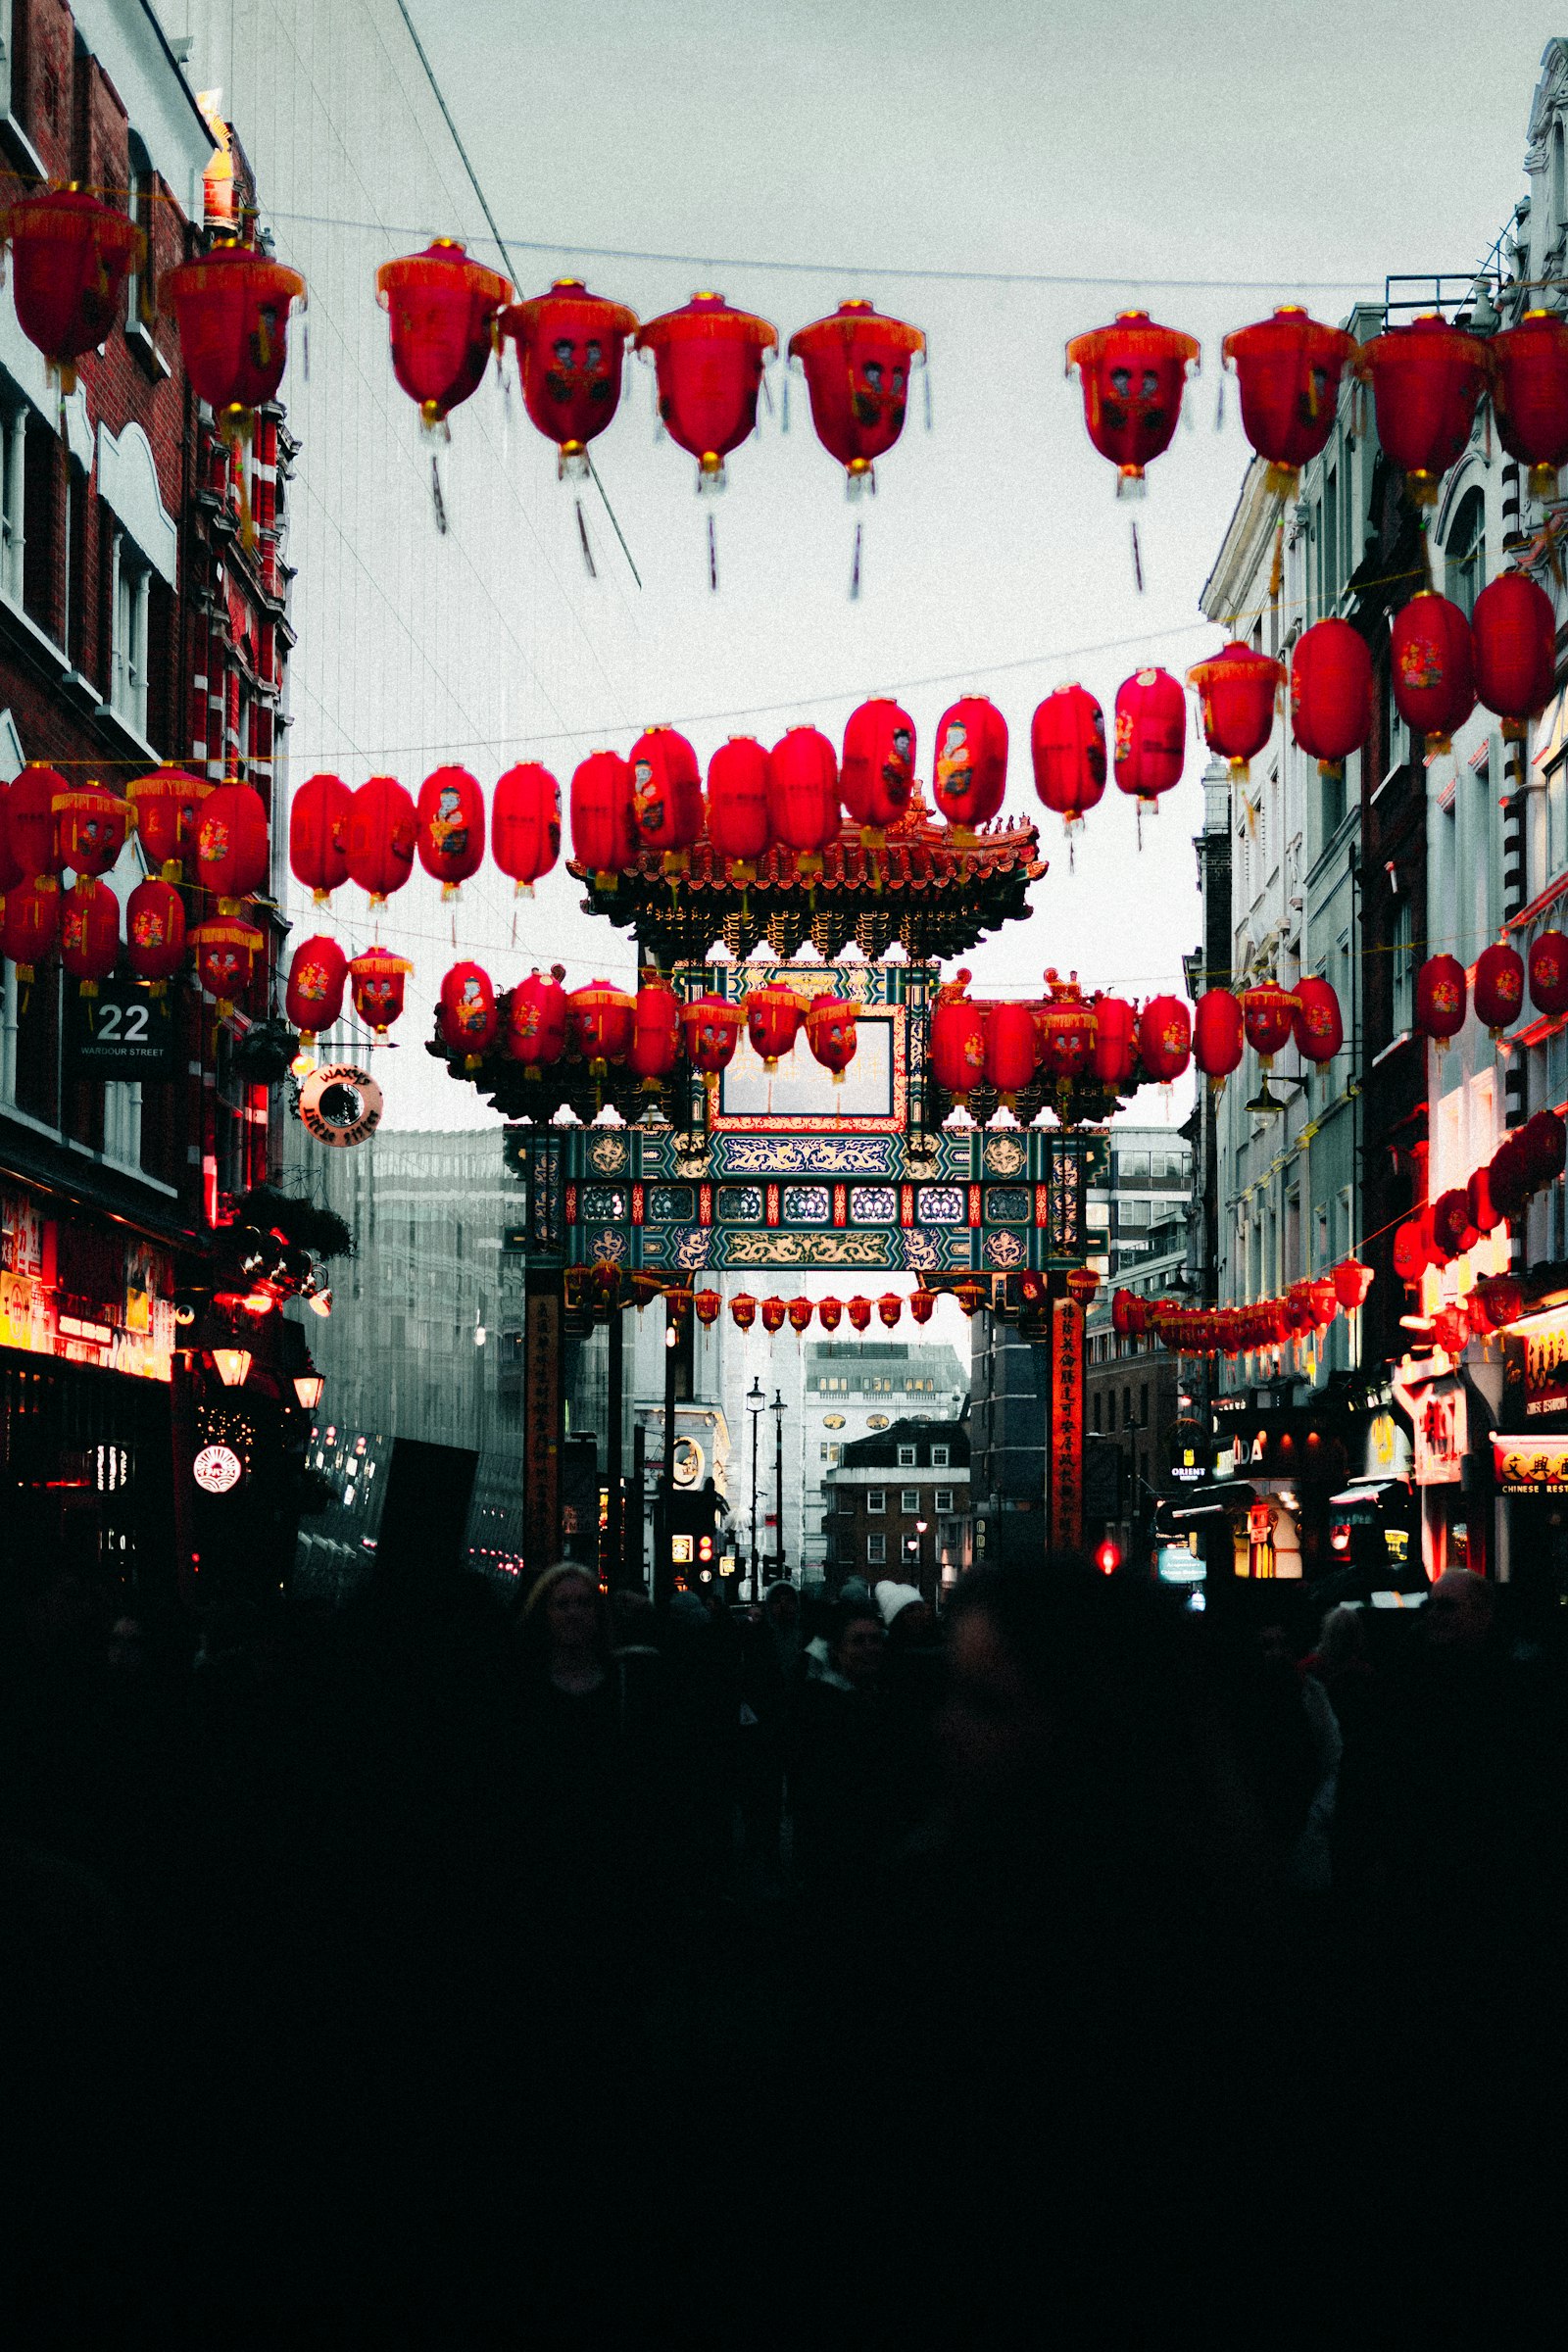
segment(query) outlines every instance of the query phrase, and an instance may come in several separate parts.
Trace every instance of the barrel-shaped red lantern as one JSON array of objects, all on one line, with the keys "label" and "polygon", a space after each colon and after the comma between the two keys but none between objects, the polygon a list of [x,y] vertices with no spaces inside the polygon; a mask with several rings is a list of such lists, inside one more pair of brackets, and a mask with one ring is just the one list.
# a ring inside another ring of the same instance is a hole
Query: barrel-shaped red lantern
[{"label": "barrel-shaped red lantern", "polygon": [[1372,381],[1378,441],[1389,461],[1403,471],[1410,495],[1418,505],[1436,505],[1442,476],[1460,459],[1468,443],[1489,368],[1486,343],[1432,313],[1387,330],[1362,347],[1357,367]]},{"label": "barrel-shaped red lantern", "polygon": [[855,1056],[858,1048],[857,1005],[852,1000],[822,995],[813,999],[807,1014],[805,1024],[809,1050],[819,1064],[829,1070],[834,1086],[842,1085],[845,1071]]},{"label": "barrel-shaped red lantern", "polygon": [[1344,368],[1360,349],[1351,335],[1312,319],[1299,305],[1281,305],[1270,318],[1227,334],[1222,345],[1222,360],[1235,366],[1239,384],[1243,428],[1251,446],[1269,465],[1264,490],[1282,500],[1294,496],[1300,468],[1323,451],[1333,428]]},{"label": "barrel-shaped red lantern", "polygon": [[1098,1015],[1093,1005],[1084,1001],[1075,974],[1062,981],[1053,968],[1045,973],[1048,998],[1034,1008],[1040,1067],[1052,1080],[1070,1080],[1082,1074],[1089,1066],[1098,1030]]},{"label": "barrel-shaped red lantern", "polygon": [[1138,1058],[1137,1011],[1132,1004],[1115,996],[1102,995],[1095,999],[1097,1029],[1090,1064],[1094,1077],[1119,1093],[1126,1088],[1134,1076]]},{"label": "barrel-shaped red lantern", "polygon": [[1391,685],[1396,705],[1411,730],[1424,737],[1428,752],[1446,752],[1453,732],[1467,718],[1476,705],[1470,625],[1460,607],[1431,590],[1422,590],[1395,615],[1391,632]]},{"label": "barrel-shaped red lantern", "polygon": [[501,329],[515,341],[523,399],[531,422],[558,447],[558,476],[586,479],[591,467],[586,446],[613,419],[620,396],[626,337],[637,330],[637,316],[624,306],[592,294],[580,279],[561,277],[543,294],[513,305],[502,316]]},{"label": "barrel-shaped red lantern", "polygon": [[760,1315],[763,1328],[770,1335],[775,1335],[782,1329],[787,1313],[787,1302],[778,1295],[770,1295],[760,1302]]},{"label": "barrel-shaped red lantern", "polygon": [[1293,1033],[1301,1056],[1310,1063],[1322,1065],[1333,1059],[1344,1047],[1343,1015],[1336,990],[1325,977],[1310,975],[1302,977],[1297,984]]},{"label": "barrel-shaped red lantern", "polygon": [[656,726],[645,731],[633,748],[630,758],[633,803],[640,847],[663,854],[666,872],[686,871],[689,850],[701,835],[705,814],[701,772],[695,752],[686,738],[669,726]]},{"label": "barrel-shaped red lantern", "polygon": [[1494,1043],[1517,1018],[1523,1007],[1526,976],[1523,958],[1515,949],[1503,943],[1494,943],[1482,951],[1476,961],[1472,998],[1477,1016],[1491,1032]]},{"label": "barrel-shaped red lantern", "polygon": [[1348,1257],[1337,1265],[1332,1273],[1336,1299],[1342,1310],[1348,1313],[1355,1311],[1363,1304],[1374,1279],[1372,1270],[1353,1257]]},{"label": "barrel-shaped red lantern", "polygon": [[289,817],[289,855],[291,871],[296,881],[312,890],[316,905],[326,904],[332,891],[348,878],[348,832],[353,796],[339,775],[320,771],[306,779],[292,796]]},{"label": "barrel-shaped red lantern", "polygon": [[410,961],[381,947],[373,947],[351,959],[349,966],[351,997],[356,1015],[380,1041],[404,1010],[406,982],[414,967]]},{"label": "barrel-shaped red lantern", "polygon": [[1169,672],[1156,666],[1140,669],[1118,687],[1114,709],[1113,760],[1116,788],[1139,801],[1142,808],[1156,810],[1158,797],[1179,782],[1185,762],[1187,705],[1181,685]]},{"label": "barrel-shaped red lantern", "polygon": [[1211,1089],[1217,1092],[1241,1063],[1246,1044],[1242,1008],[1232,991],[1214,987],[1199,997],[1194,1007],[1193,1057],[1199,1070],[1209,1080]]},{"label": "barrel-shaped red lantern", "polygon": [[935,1083],[961,1104],[984,1075],[986,1009],[967,996],[971,972],[960,967],[955,982],[940,986],[931,1013],[929,1035],[929,1066]]},{"label": "barrel-shaped red lantern", "polygon": [[915,1289],[909,1296],[907,1302],[911,1316],[918,1325],[929,1324],[938,1302],[938,1294],[922,1287]]},{"label": "barrel-shaped red lantern", "polygon": [[55,814],[55,801],[70,791],[69,782],[58,770],[41,762],[29,761],[13,778],[7,800],[7,828],[11,857],[24,880],[40,876],[57,877],[65,863]]},{"label": "barrel-shaped red lantern", "polygon": [[683,1005],[680,1014],[686,1057],[695,1071],[704,1076],[715,1075],[727,1067],[734,1055],[746,1017],[740,1006],[715,994],[703,994]]},{"label": "barrel-shaped red lantern", "polygon": [[556,963],[546,975],[536,970],[512,990],[503,1042],[507,1057],[523,1065],[526,1076],[537,1079],[540,1067],[555,1064],[564,1052],[569,1022],[568,999],[562,985],[566,967]]},{"label": "barrel-shaped red lantern", "polygon": [[388,315],[393,370],[400,387],[416,404],[425,428],[441,426],[452,410],[469,398],[481,382],[496,340],[497,321],[514,289],[507,277],[469,259],[461,241],[440,237],[421,252],[381,265],[376,273],[377,298]]},{"label": "barrel-shaped red lantern", "polygon": [[201,986],[216,1001],[219,1016],[225,1019],[233,1012],[235,1002],[248,990],[258,962],[265,957],[265,935],[254,926],[227,914],[195,927],[189,934]]},{"label": "barrel-shaped red lantern", "polygon": [[368,893],[371,906],[381,905],[408,882],[413,870],[417,833],[417,818],[414,799],[398,780],[388,775],[375,775],[352,795],[348,826],[348,866],[351,879]]},{"label": "barrel-shaped red lantern", "polygon": [[753,736],[731,737],[714,751],[709,764],[707,816],[709,837],[714,857],[744,884],[756,879],[756,864],[772,843],[768,789],[769,767],[767,752]]},{"label": "barrel-shaped red lantern", "polygon": [[635,1021],[635,1004],[633,996],[600,977],[568,994],[568,1038],[596,1078],[604,1078],[611,1062],[624,1062],[630,1051]]},{"label": "barrel-shaped red lantern", "polygon": [[737,1327],[743,1331],[751,1330],[756,1320],[759,1302],[749,1294],[743,1292],[735,1295],[730,1301],[731,1316]]},{"label": "barrel-shaped red lantern", "polygon": [[340,945],[327,935],[316,935],[300,943],[292,953],[285,992],[285,1013],[290,1024],[300,1032],[301,1052],[309,1055],[318,1034],[332,1027],[340,1017],[348,979],[348,961]]},{"label": "barrel-shaped red lantern", "polygon": [[475,1070],[497,1036],[499,1021],[494,988],[487,972],[474,961],[463,960],[449,968],[441,982],[436,1022],[443,1042],[450,1052],[463,1054],[466,1070]]},{"label": "barrel-shaped red lantern", "polygon": [[185,371],[195,391],[220,417],[251,412],[276,397],[286,364],[288,319],[292,303],[305,297],[305,282],[299,273],[239,240],[223,239],[211,250],[165,272],[159,280],[159,297],[167,299],[174,314]]},{"label": "barrel-shaped red lantern", "polygon": [[768,816],[774,837],[796,853],[799,872],[810,877],[822,871],[822,852],[838,835],[841,819],[837,757],[829,739],[813,727],[802,726],[788,730],[768,757]]},{"label": "barrel-shaped red lantern", "polygon": [[145,249],[145,238],[122,212],[74,187],[25,196],[0,214],[0,238],[11,245],[11,288],[19,324],[59,376],[62,391],[67,397],[74,390],[74,360],[104,342],[124,316],[124,279]]},{"label": "barrel-shaped red lantern", "polygon": [[568,793],[573,860],[592,870],[593,883],[603,891],[616,888],[620,871],[633,864],[641,849],[634,807],[631,764],[611,750],[590,754],[574,770]]},{"label": "barrel-shaped red lantern", "polygon": [[862,1333],[868,1328],[873,1311],[872,1301],[858,1293],[846,1302],[846,1310],[853,1328]]},{"label": "barrel-shaped red lantern", "polygon": [[1273,1058],[1293,1038],[1297,998],[1270,978],[1242,991],[1241,1001],[1246,1036],[1266,1070]]},{"label": "barrel-shaped red lantern", "polygon": [[1328,772],[1341,768],[1345,760],[1364,746],[1371,727],[1374,688],[1371,655],[1366,639],[1347,621],[1330,615],[1306,630],[1294,648],[1290,671],[1290,700],[1293,734],[1297,746]]},{"label": "barrel-shaped red lantern", "polygon": [[1106,774],[1106,750],[1103,714],[1097,698],[1075,682],[1056,689],[1041,701],[1034,713],[1031,728],[1031,752],[1037,795],[1047,808],[1061,815],[1069,835],[1081,824],[1086,810],[1096,806],[1103,794]]},{"label": "barrel-shaped red lantern", "polygon": [[845,731],[841,776],[843,803],[850,817],[861,827],[871,846],[880,846],[886,829],[899,823],[907,812],[913,789],[916,738],[913,720],[902,708],[888,698],[875,698],[859,706],[851,715]]},{"label": "barrel-shaped red lantern", "polygon": [[1463,1253],[1480,1238],[1478,1230],[1471,1222],[1466,1192],[1461,1188],[1451,1188],[1441,1195],[1432,1205],[1432,1239],[1437,1251],[1444,1262],[1450,1262]]},{"label": "barrel-shaped red lantern", "polygon": [[1568,1126],[1556,1111],[1545,1109],[1534,1113],[1519,1131],[1519,1142],[1525,1157],[1530,1187],[1536,1189],[1562,1174],[1568,1153]]},{"label": "barrel-shaped red lantern", "polygon": [[1415,1026],[1419,1032],[1444,1047],[1460,1031],[1466,1016],[1468,985],[1464,966],[1450,955],[1441,954],[1425,960],[1417,972],[1415,995]]},{"label": "barrel-shaped red lantern", "polygon": [[803,1335],[809,1326],[814,1310],[813,1300],[804,1295],[798,1295],[788,1302],[787,1313],[790,1325],[797,1334]]},{"label": "barrel-shaped red lantern", "polygon": [[1008,744],[1007,727],[1002,713],[985,696],[964,696],[944,711],[937,728],[933,793],[938,808],[948,821],[959,846],[965,846],[977,828],[999,813],[1004,796]]},{"label": "barrel-shaped red lantern", "polygon": [[1472,1303],[1478,1304],[1488,1329],[1498,1330],[1517,1320],[1523,1314],[1525,1301],[1522,1284],[1513,1276],[1490,1276],[1478,1281],[1472,1294]]},{"label": "barrel-shaped red lantern", "polygon": [[769,1073],[773,1072],[781,1059],[792,1054],[807,1007],[806,1003],[784,984],[774,982],[749,990],[744,1006],[747,1030],[752,1047]]},{"label": "barrel-shaped red lantern", "polygon": [[1536,1010],[1545,1015],[1555,1015],[1568,1009],[1568,936],[1555,928],[1539,933],[1530,948],[1527,962],[1528,984],[1531,1001]]},{"label": "barrel-shaped red lantern", "polygon": [[458,898],[461,883],[477,871],[483,858],[486,832],[483,793],[474,775],[459,765],[441,765],[422,782],[416,807],[417,856],[424,870],[441,883],[443,902]]},{"label": "barrel-shaped red lantern", "polygon": [[759,392],[766,357],[778,344],[776,329],[761,318],[729,309],[721,294],[702,292],[681,309],[654,318],[637,330],[635,349],[653,353],[660,416],[674,443],[698,459],[700,489],[721,489],[725,481],[724,459],[755,429]]},{"label": "barrel-shaped red lantern", "polygon": [[1039,1035],[1034,1006],[1027,1004],[1004,1000],[991,1004],[987,1013],[984,1038],[984,1078],[1008,1107],[1015,1110],[1018,1093],[1035,1079],[1039,1058]]},{"label": "barrel-shaped red lantern", "polygon": [[120,902],[108,883],[83,872],[71,890],[60,895],[60,946],[63,968],[78,982],[78,993],[85,998],[95,997],[100,983],[114,972],[120,955]]},{"label": "barrel-shaped red lantern", "polygon": [[628,1064],[646,1092],[656,1092],[674,1069],[681,1048],[681,1005],[673,990],[654,972],[645,976],[635,996],[632,1039],[628,1054]]},{"label": "barrel-shaped red lantern", "polygon": [[64,868],[79,876],[97,877],[109,872],[117,862],[126,838],[128,806],[100,782],[91,779],[53,796],[53,808],[56,830],[56,849]]},{"label": "barrel-shaped red lantern", "polygon": [[1471,644],[1475,689],[1479,702],[1501,718],[1504,740],[1521,740],[1528,721],[1544,710],[1551,697],[1555,680],[1555,620],[1551,600],[1534,580],[1521,571],[1504,571],[1489,583],[1476,598],[1471,619]]},{"label": "barrel-shaped red lantern", "polygon": [[555,867],[559,855],[562,836],[561,787],[552,773],[538,762],[521,762],[506,770],[496,784],[491,807],[491,856],[498,868],[514,882],[514,896],[533,897],[533,884]]},{"label": "barrel-shaped red lantern", "polygon": [[896,444],[905,423],[912,367],[926,347],[923,332],[906,322],[878,314],[866,299],[841,301],[838,312],[798,331],[788,343],[788,359],[800,359],[807,381],[814,431],[825,450],[845,468],[850,495],[874,484],[873,463]]},{"label": "barrel-shaped red lantern", "polygon": [[1186,333],[1159,325],[1140,309],[1120,312],[1109,325],[1073,338],[1066,347],[1067,370],[1078,368],[1088,436],[1098,452],[1117,466],[1117,497],[1143,495],[1146,466],[1167,448],[1177,426],[1188,368],[1200,359],[1200,344]]},{"label": "barrel-shaped red lantern", "polygon": [[877,1311],[880,1320],[886,1328],[894,1329],[901,1319],[904,1301],[901,1294],[889,1292],[881,1295],[877,1301]]},{"label": "barrel-shaped red lantern", "polygon": [[1419,1215],[1404,1220],[1396,1227],[1392,1248],[1393,1266],[1397,1277],[1406,1284],[1417,1283],[1431,1258],[1425,1220]]},{"label": "barrel-shaped red lantern", "polygon": [[190,775],[175,767],[164,765],[132,781],[126,788],[134,824],[146,857],[165,881],[174,883],[193,873],[199,813],[215,787],[207,780]]},{"label": "barrel-shaped red lantern", "polygon": [[694,1293],[693,1307],[698,1321],[707,1329],[715,1323],[722,1308],[722,1294],[713,1290],[702,1290]]},{"label": "barrel-shaped red lantern", "polygon": [[1485,1164],[1472,1172],[1467,1182],[1466,1190],[1471,1221],[1479,1233],[1486,1234],[1493,1232],[1500,1220],[1500,1213],[1494,1201],[1492,1194],[1490,1165]]},{"label": "barrel-shaped red lantern", "polygon": [[1500,439],[1506,452],[1528,467],[1531,496],[1545,502],[1557,498],[1557,471],[1568,460],[1568,322],[1557,313],[1540,309],[1528,311],[1518,323],[1492,336],[1489,343],[1494,410]]},{"label": "barrel-shaped red lantern", "polygon": [[217,897],[223,915],[237,914],[241,900],[264,888],[270,874],[267,804],[254,786],[232,779],[213,791],[203,805],[196,832],[196,877],[199,884]]},{"label": "barrel-shaped red lantern", "polygon": [[1193,665],[1187,673],[1187,684],[1198,694],[1205,740],[1210,750],[1228,760],[1233,781],[1242,782],[1250,778],[1250,760],[1267,746],[1273,727],[1279,687],[1286,674],[1282,663],[1235,639],[1216,654]]},{"label": "barrel-shaped red lantern", "polygon": [[1150,999],[1140,1014],[1138,1028],[1140,1059],[1150,1079],[1167,1085],[1184,1074],[1191,1058],[1192,1023],[1189,1008],[1183,1000],[1170,994],[1159,994]]},{"label": "barrel-shaped red lantern", "polygon": [[169,982],[182,969],[186,952],[186,922],[183,902],[175,885],[160,876],[150,876],[139,883],[129,896],[125,908],[126,957],[135,979],[149,985],[153,994],[163,996]]},{"label": "barrel-shaped red lantern", "polygon": [[816,1311],[818,1320],[823,1329],[831,1333],[838,1328],[844,1310],[842,1301],[834,1296],[817,1301]]}]

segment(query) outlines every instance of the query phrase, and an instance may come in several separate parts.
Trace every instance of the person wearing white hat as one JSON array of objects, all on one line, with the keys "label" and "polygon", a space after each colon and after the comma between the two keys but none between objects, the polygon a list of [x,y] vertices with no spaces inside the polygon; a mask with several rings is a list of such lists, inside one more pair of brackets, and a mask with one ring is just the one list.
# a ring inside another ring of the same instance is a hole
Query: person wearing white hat
[{"label": "person wearing white hat", "polygon": [[874,1587],[874,1596],[885,1628],[890,1628],[903,1609],[911,1604],[919,1604],[923,1597],[917,1586],[883,1579]]}]

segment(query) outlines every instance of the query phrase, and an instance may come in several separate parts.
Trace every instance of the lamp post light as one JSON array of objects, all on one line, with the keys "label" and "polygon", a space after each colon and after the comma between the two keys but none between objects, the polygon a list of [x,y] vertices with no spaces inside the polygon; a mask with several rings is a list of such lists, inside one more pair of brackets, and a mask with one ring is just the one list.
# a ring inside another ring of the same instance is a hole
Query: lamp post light
[{"label": "lamp post light", "polygon": [[761,1583],[760,1557],[758,1541],[758,1446],[759,1417],[765,1404],[765,1396],[756,1375],[745,1400],[751,1418],[752,1447],[751,1559],[750,1564],[753,1599],[760,1598]]},{"label": "lamp post light", "polygon": [[777,1389],[769,1409],[775,1417],[775,1564],[777,1577],[782,1579],[785,1572],[782,1506],[783,1477],[782,1430],[785,1408],[781,1394]]}]

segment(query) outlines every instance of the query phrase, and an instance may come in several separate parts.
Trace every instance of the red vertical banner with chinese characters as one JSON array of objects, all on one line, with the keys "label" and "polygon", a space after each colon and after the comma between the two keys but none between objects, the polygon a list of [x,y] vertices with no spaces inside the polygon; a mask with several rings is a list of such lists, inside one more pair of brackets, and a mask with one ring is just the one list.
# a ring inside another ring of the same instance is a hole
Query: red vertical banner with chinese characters
[{"label": "red vertical banner with chinese characters", "polygon": [[1052,1549],[1080,1548],[1083,1538],[1083,1391],[1084,1310],[1070,1298],[1053,1300],[1051,1342],[1050,1461],[1048,1483],[1048,1541]]}]

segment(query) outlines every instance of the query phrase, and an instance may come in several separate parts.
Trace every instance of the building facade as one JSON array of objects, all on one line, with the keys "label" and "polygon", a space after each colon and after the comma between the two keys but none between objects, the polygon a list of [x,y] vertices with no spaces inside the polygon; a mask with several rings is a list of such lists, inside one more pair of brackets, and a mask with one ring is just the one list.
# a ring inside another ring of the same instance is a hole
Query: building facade
[{"label": "building facade", "polygon": [[[1092,1550],[1108,1542],[1122,1562],[1147,1557],[1158,1499],[1178,1487],[1197,1403],[1190,1384],[1193,1371],[1151,1337],[1124,1337],[1114,1330],[1109,1291],[1103,1284],[1086,1318],[1084,1544]],[[1104,1273],[1114,1287],[1155,1298],[1189,1293],[1194,1153],[1186,1130],[1116,1125],[1108,1132],[1106,1170],[1090,1192],[1091,1217],[1098,1207],[1105,1220]]]},{"label": "building facade", "polygon": [[858,1575],[873,1587],[884,1578],[917,1586],[934,1607],[971,1564],[969,1501],[969,1440],[964,1422],[903,1416],[849,1443],[824,1477],[823,1490],[832,1529],[828,1580],[836,1589],[849,1575]]}]

